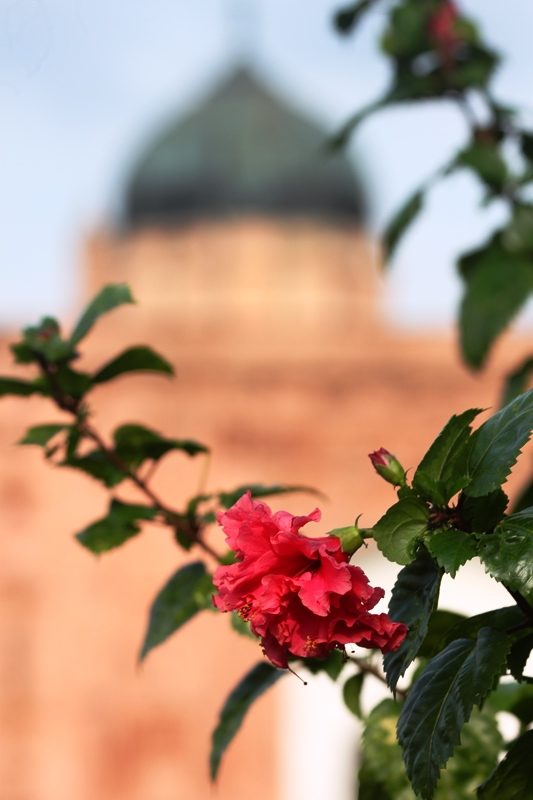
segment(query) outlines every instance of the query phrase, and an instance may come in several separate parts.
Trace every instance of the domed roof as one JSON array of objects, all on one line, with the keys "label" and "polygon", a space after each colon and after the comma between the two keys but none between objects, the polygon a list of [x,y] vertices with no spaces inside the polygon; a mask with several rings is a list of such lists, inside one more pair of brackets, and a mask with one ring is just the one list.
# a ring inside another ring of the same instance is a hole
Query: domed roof
[{"label": "domed roof", "polygon": [[326,134],[275,96],[247,70],[238,69],[195,111],[187,117],[178,119],[151,142],[132,172],[125,191],[125,224],[129,227],[148,225],[175,225],[193,218],[218,217],[232,214],[259,213],[280,216],[320,217],[359,225],[363,214],[362,194],[350,162],[341,154],[328,152],[325,146]]}]

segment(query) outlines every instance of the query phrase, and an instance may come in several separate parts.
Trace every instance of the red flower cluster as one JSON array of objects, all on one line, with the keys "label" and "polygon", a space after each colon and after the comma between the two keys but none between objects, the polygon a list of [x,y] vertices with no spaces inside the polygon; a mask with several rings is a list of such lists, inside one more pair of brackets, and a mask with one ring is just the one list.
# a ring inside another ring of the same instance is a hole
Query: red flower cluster
[{"label": "red flower cluster", "polygon": [[431,16],[428,25],[428,30],[429,36],[438,52],[445,67],[451,67],[455,59],[455,55],[457,47],[462,41],[457,31],[457,21],[460,15],[456,4],[451,0],[443,0],[438,8]]},{"label": "red flower cluster", "polygon": [[333,535],[310,539],[298,531],[307,522],[320,520],[318,508],[307,516],[294,516],[284,511],[273,513],[266,504],[254,501],[249,493],[244,495],[227,511],[218,516],[229,546],[235,551],[238,561],[232,565],[218,567],[213,579],[219,594],[214,597],[215,606],[222,611],[237,611],[243,619],[249,620],[252,630],[260,637],[265,654],[276,667],[286,668],[290,657],[323,657],[336,648],[352,642],[365,647],[378,647],[384,652],[398,649],[407,632],[406,626],[391,620],[387,614],[368,613],[384,595],[382,588],[372,588],[363,570],[349,564],[349,556],[342,551],[340,540]]}]

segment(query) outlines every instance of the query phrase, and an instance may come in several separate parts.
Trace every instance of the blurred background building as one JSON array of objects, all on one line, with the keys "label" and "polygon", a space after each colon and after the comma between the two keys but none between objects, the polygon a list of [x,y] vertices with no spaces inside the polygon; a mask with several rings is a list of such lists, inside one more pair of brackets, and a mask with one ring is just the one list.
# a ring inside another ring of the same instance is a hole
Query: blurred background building
[{"label": "blurred background building", "polygon": [[[314,485],[326,494],[320,532],[350,523],[359,512],[369,526],[390,502],[390,489],[371,472],[366,453],[385,445],[408,467],[416,464],[433,437],[451,414],[468,407],[496,405],[501,376],[528,343],[517,337],[502,344],[484,375],[472,376],[459,363],[452,331],[408,330],[392,326],[383,316],[377,247],[363,226],[370,199],[358,165],[324,147],[327,134],[255,67],[225,67],[197,98],[148,137],[124,178],[112,213],[82,241],[79,303],[107,282],[129,282],[140,305],[118,310],[102,321],[85,346],[84,365],[91,369],[127,345],[148,342],[176,365],[178,381],[136,376],[96,389],[92,403],[98,425],[106,434],[123,421],[141,421],[171,435],[197,438],[213,448],[207,487],[228,489],[247,481]],[[210,789],[207,776],[208,739],[224,696],[260,654],[253,642],[236,638],[226,618],[205,613],[150,655],[141,670],[134,666],[151,599],[183,559],[168,535],[156,528],[96,561],[69,536],[104,513],[106,493],[98,486],[72,472],[49,469],[37,453],[11,445],[30,424],[54,420],[42,402],[2,400],[0,494],[2,568],[0,572],[0,800],[203,800],[213,795],[222,800],[349,800],[358,729],[341,710],[337,689],[317,680],[304,687],[291,677],[255,706],[226,759],[217,790]],[[179,506],[202,480],[202,467],[172,455],[154,477],[159,492]],[[360,555],[373,583],[392,586],[393,574],[381,571],[370,549]],[[308,512],[317,500],[296,494],[280,504],[296,512]],[[485,607],[469,573],[462,585],[473,606]],[[6,334],[2,343],[2,373],[10,370]]]}]

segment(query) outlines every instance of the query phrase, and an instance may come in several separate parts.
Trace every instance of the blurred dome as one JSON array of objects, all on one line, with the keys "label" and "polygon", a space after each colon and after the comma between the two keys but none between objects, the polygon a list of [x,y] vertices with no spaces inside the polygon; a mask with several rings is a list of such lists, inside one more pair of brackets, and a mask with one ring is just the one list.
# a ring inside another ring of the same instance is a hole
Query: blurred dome
[{"label": "blurred dome", "polygon": [[328,152],[325,146],[326,133],[273,94],[249,71],[241,68],[224,81],[204,103],[187,117],[177,119],[151,141],[132,170],[125,192],[124,223],[127,228],[148,225],[176,225],[191,219],[256,213],[277,216],[309,217],[359,225],[364,215],[363,193],[350,162],[343,154]]}]

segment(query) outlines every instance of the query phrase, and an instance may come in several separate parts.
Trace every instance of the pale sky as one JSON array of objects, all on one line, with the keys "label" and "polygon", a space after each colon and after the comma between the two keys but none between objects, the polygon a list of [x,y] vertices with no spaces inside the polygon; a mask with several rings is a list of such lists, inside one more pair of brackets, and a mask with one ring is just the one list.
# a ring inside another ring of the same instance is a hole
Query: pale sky
[{"label": "pale sky", "polygon": [[[147,136],[216,81],[217,74],[236,61],[240,50],[248,51],[252,66],[283,94],[333,132],[356,108],[379,93],[387,83],[387,68],[375,45],[381,17],[376,13],[355,37],[339,37],[333,30],[330,19],[343,0],[186,0],[16,0],[0,4],[0,105],[2,109],[0,177],[0,326],[29,321],[46,312],[62,314],[74,303],[79,272],[80,244],[85,234],[107,217],[116,199],[121,180]],[[502,209],[477,210],[481,194],[472,178],[457,175],[433,194],[427,210],[403,244],[387,279],[388,307],[393,318],[407,324],[446,323],[454,318],[459,288],[453,274],[453,254],[482,240],[502,216]],[[362,127],[351,146],[367,179],[373,206],[372,226],[377,230],[402,199],[463,143],[466,134],[463,120],[449,103],[431,103],[423,110],[389,110]],[[530,103],[533,61],[530,55],[533,6],[530,0],[463,0],[462,5],[481,21],[489,41],[506,54],[506,63],[497,76],[496,87],[500,99],[526,106]],[[528,106],[524,111],[533,128],[533,110]]]}]

